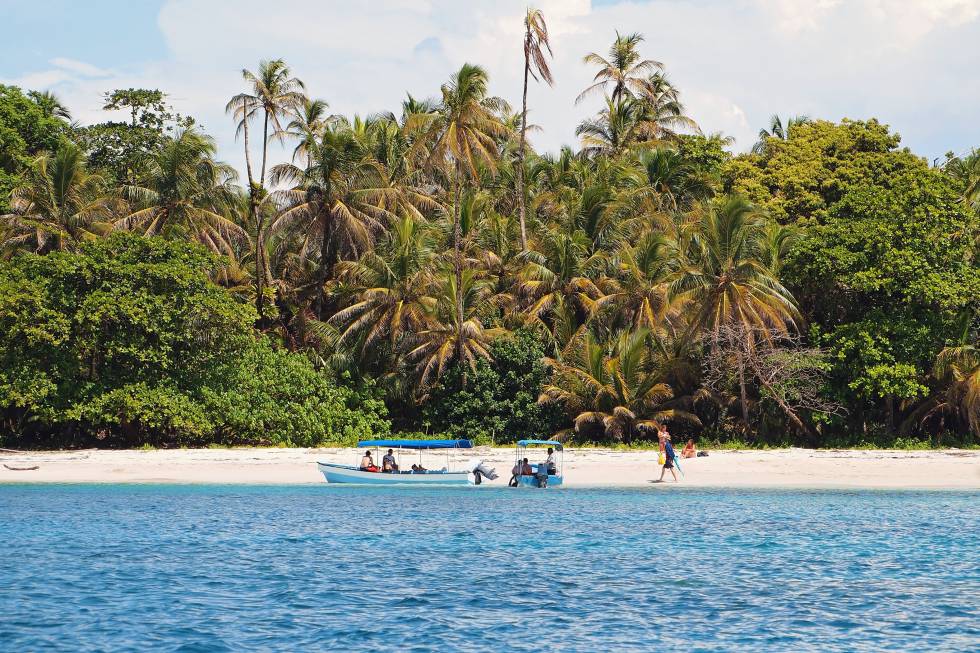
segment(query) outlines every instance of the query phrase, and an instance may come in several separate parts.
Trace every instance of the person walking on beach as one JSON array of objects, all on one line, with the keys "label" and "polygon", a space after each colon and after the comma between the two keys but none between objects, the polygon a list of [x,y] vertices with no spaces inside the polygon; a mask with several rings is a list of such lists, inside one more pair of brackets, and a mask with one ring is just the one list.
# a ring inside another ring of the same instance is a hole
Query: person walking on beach
[{"label": "person walking on beach", "polygon": [[676,454],[672,446],[669,433],[665,426],[658,434],[658,439],[664,455],[664,463],[662,468],[661,475],[658,481],[662,483],[666,472],[669,468],[676,483],[679,480],[675,469],[675,462]]}]

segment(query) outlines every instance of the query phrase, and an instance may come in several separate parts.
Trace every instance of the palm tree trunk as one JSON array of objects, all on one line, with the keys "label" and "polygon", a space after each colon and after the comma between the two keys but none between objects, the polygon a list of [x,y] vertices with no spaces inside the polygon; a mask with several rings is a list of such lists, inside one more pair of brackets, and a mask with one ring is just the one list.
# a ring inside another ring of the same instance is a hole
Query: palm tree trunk
[{"label": "palm tree trunk", "polygon": [[462,278],[461,217],[462,165],[457,160],[457,174],[455,194],[454,221],[453,228],[454,272],[456,285],[455,292],[455,317],[457,332],[455,352],[457,363],[461,364],[463,358],[462,353],[463,345],[462,340],[463,306]]},{"label": "palm tree trunk", "polygon": [[333,266],[336,262],[336,250],[331,239],[332,227],[332,218],[330,198],[330,187],[325,188],[325,196],[320,208],[323,220],[320,260],[319,288],[317,314],[320,320],[326,320],[327,301],[325,285],[330,276]]},{"label": "palm tree trunk", "polygon": [[262,233],[259,227],[256,192],[250,157],[248,121],[248,100],[243,97],[243,111],[242,115],[246,168],[249,189],[249,213],[256,230],[255,236],[256,244],[255,276],[256,296],[256,309],[261,321],[264,317],[264,283],[263,258],[259,255],[262,251]]},{"label": "palm tree trunk", "polygon": [[527,98],[529,67],[529,54],[525,40],[525,62],[523,84],[522,111],[520,137],[517,159],[516,181],[518,200],[521,244],[522,251],[527,249],[527,240],[525,216],[526,212],[524,186],[524,166],[526,139]]},{"label": "palm tree trunk", "polygon": [[[256,227],[256,273],[259,280],[258,287],[263,290],[266,276],[266,255],[264,243],[264,217],[258,209],[258,202],[255,194],[260,189],[264,189],[264,181],[266,169],[267,157],[268,129],[269,119],[268,110],[265,110],[263,135],[262,160],[259,189],[252,187],[252,194],[253,216]],[[260,320],[264,318],[263,310],[264,298],[261,291],[257,298],[257,308]]]}]

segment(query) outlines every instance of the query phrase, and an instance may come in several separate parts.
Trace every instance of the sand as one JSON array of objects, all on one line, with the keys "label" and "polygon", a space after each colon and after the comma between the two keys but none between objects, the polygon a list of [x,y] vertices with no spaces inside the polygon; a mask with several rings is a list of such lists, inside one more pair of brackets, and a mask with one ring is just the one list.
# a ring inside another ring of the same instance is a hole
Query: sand
[{"label": "sand", "polygon": [[[324,482],[315,465],[317,460],[354,464],[360,455],[353,449],[307,449],[245,448],[239,449],[122,450],[45,451],[41,452],[0,452],[0,483],[34,482],[51,483],[235,483],[258,484],[316,484]],[[676,486],[707,487],[884,488],[980,489],[980,450],[897,451],[887,450],[811,450],[795,448],[763,451],[709,451],[710,456],[680,461],[684,472]],[[665,483],[654,482],[660,475],[656,451],[621,451],[571,448],[565,451],[566,484],[570,487],[675,487],[668,471]],[[515,450],[483,447],[461,453],[458,462],[471,457],[483,458],[501,476],[490,485],[504,486],[510,475]],[[426,453],[425,464],[432,469],[445,464],[445,455]],[[403,466],[408,467],[416,458],[406,453]],[[18,468],[38,467],[34,470],[11,470],[6,466]]]}]

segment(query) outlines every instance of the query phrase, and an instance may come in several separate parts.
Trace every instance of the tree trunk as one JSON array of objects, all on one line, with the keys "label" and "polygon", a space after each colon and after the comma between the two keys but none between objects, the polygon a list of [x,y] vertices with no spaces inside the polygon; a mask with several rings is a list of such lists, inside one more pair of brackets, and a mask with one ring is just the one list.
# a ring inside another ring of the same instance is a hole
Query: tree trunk
[{"label": "tree trunk", "polygon": [[242,117],[246,167],[249,195],[249,214],[255,227],[256,252],[255,269],[256,303],[256,308],[260,321],[264,318],[264,272],[263,267],[264,261],[260,254],[263,250],[261,245],[263,235],[259,226],[256,191],[250,157],[248,121],[248,100],[243,97],[243,112]]},{"label": "tree trunk", "polygon": [[456,285],[455,292],[455,317],[457,333],[455,352],[457,362],[461,364],[463,360],[462,352],[463,348],[462,335],[463,313],[463,291],[462,287],[461,206],[462,180],[462,167],[457,160],[457,173],[455,197],[453,232],[454,266],[454,272]]},{"label": "tree trunk", "polygon": [[317,315],[320,320],[326,320],[325,312],[327,308],[327,299],[325,289],[325,283],[330,277],[333,266],[336,262],[336,250],[331,239],[332,221],[331,205],[329,200],[330,194],[330,186],[325,189],[326,194],[321,204],[320,209],[323,221],[320,260],[320,274]]},{"label": "tree trunk", "polygon": [[526,39],[525,42],[525,59],[520,137],[516,169],[516,180],[518,201],[521,244],[522,251],[527,249],[525,193],[524,188],[524,166],[526,138],[527,96],[529,68],[529,54]]},{"label": "tree trunk", "polygon": [[[264,189],[264,181],[266,169],[269,115],[266,108],[264,117],[262,165],[258,190],[254,189],[252,197],[253,212],[256,228],[256,273],[259,280],[259,288],[263,290],[267,274],[266,265],[266,254],[264,244],[264,224],[265,218],[258,208],[258,199],[254,196],[260,189]],[[260,320],[264,318],[263,310],[264,298],[261,291],[257,298],[257,304]]]},{"label": "tree trunk", "polygon": [[748,435],[749,425],[749,411],[746,384],[745,375],[745,364],[742,352],[738,350],[737,357],[738,373],[740,392],[740,398],[743,420],[746,432]]}]

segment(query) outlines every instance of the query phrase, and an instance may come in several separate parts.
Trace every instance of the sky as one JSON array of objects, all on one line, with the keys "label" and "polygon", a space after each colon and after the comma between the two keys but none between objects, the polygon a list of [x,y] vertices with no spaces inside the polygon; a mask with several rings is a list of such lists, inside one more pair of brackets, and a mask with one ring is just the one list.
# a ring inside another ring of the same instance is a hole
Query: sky
[{"label": "sky", "polygon": [[[564,144],[576,145],[575,125],[599,110],[599,97],[575,106],[574,99],[595,73],[581,61],[588,52],[606,53],[617,31],[643,33],[642,55],[663,62],[691,115],[705,130],[735,137],[735,151],[748,150],[773,113],[835,120],[877,117],[902,135],[904,145],[930,159],[980,146],[980,0],[538,0],[552,34],[554,87],[534,83],[529,91],[530,121],[542,128],[530,136],[537,151],[555,151]],[[5,36],[0,42],[0,83],[54,91],[83,125],[112,119],[101,107],[105,90],[139,87],[163,89],[178,112],[195,117],[218,142],[220,157],[241,168],[243,157],[231,118],[223,112],[228,98],[244,89],[241,68],[256,69],[260,59],[284,58],[312,96],[327,100],[333,113],[365,115],[398,108],[407,91],[418,97],[438,97],[440,85],[465,62],[481,64],[489,71],[491,92],[519,107],[523,67],[522,22],[527,0],[374,0],[358,3],[329,0],[117,0],[0,0]]]}]

